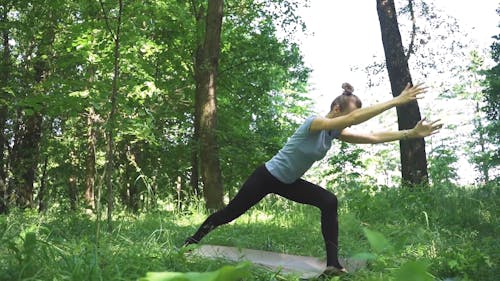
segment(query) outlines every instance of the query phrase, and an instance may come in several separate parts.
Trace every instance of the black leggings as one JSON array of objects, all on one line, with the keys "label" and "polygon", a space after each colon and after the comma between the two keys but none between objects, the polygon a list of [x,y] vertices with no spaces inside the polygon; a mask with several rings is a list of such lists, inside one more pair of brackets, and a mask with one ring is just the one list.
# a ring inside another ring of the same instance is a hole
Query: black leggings
[{"label": "black leggings", "polygon": [[237,218],[257,203],[269,193],[274,193],[296,202],[316,206],[321,210],[321,227],[326,249],[327,257],[327,266],[341,267],[338,261],[338,230],[337,207],[337,199],[335,195],[319,186],[304,180],[300,179],[290,184],[283,183],[270,174],[264,164],[256,169],[243,185],[239,191],[226,207],[212,214],[207,218],[194,235],[186,240],[186,244],[197,243],[207,234],[216,227],[230,222]]}]

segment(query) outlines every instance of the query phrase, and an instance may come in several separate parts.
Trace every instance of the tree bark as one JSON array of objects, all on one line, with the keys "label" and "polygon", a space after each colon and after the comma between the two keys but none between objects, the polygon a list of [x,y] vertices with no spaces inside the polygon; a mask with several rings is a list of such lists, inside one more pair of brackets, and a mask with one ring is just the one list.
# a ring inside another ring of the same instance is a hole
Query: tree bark
[{"label": "tree bark", "polygon": [[[199,141],[200,145],[200,155],[204,197],[206,201],[206,207],[211,210],[215,210],[223,207],[223,188],[216,136],[217,120],[217,108],[216,91],[217,73],[220,51],[223,10],[223,0],[209,0],[207,7],[207,13],[205,19],[205,31],[202,44],[200,44],[196,53],[195,70],[196,87],[195,106],[199,120],[200,137]],[[203,24],[201,16],[197,24]]]},{"label": "tree bark", "polygon": [[[395,5],[393,0],[377,0],[377,10],[379,18],[384,49],[391,86],[393,96],[398,96],[405,87],[407,83],[412,83],[407,58],[405,55],[397,20]],[[423,138],[418,139],[404,140],[400,140],[400,149],[402,176],[403,184],[407,184],[411,185],[428,183],[427,162],[425,150],[425,142]],[[398,124],[400,130],[409,129],[413,128],[421,118],[417,101],[403,106],[397,107]]]}]

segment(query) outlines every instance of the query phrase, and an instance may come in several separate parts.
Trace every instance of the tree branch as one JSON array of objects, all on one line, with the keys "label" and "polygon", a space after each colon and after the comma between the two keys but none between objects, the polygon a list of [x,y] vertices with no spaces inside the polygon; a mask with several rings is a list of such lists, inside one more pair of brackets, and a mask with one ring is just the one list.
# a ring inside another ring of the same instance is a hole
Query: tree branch
[{"label": "tree branch", "polygon": [[409,46],[408,51],[406,55],[406,60],[408,61],[411,54],[412,52],[413,54],[414,43],[416,35],[416,20],[413,7],[413,0],[408,0],[409,4],[408,3],[412,22],[412,27],[411,40]]},{"label": "tree branch", "polygon": [[195,19],[197,19],[198,13],[197,9],[196,8],[196,3],[195,1],[197,0],[191,0],[190,2],[192,7],[193,17],[194,15]]},{"label": "tree branch", "polygon": [[103,3],[102,0],[99,0],[100,5],[102,10],[106,25],[114,40],[115,39],[116,41],[116,36],[113,30],[112,30],[110,25],[108,16]]}]

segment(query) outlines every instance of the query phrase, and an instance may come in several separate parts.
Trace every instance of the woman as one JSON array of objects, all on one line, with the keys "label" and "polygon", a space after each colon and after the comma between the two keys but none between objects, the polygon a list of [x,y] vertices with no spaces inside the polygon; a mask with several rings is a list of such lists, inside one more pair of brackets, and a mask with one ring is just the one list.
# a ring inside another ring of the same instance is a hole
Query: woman
[{"label": "woman", "polygon": [[337,198],[333,193],[301,178],[314,162],[323,158],[331,146],[332,139],[338,139],[351,143],[379,143],[412,138],[422,138],[436,133],[443,126],[436,121],[425,125],[422,119],[413,129],[399,131],[361,134],[350,131],[348,127],[362,123],[393,107],[403,105],[421,98],[426,90],[420,85],[413,87],[407,86],[400,95],[388,101],[361,109],[361,101],[353,92],[353,87],[345,82],[342,87],[345,91],[332,102],[329,113],[324,117],[313,116],[308,118],[289,139],[283,148],[270,160],[256,169],[243,185],[239,191],[226,207],[209,216],[194,235],[186,239],[185,245],[197,243],[207,234],[216,227],[230,222],[241,215],[257,203],[268,194],[274,193],[293,201],[318,207],[321,211],[321,228],[326,247],[327,263],[326,275],[347,272],[338,260],[338,237]]}]

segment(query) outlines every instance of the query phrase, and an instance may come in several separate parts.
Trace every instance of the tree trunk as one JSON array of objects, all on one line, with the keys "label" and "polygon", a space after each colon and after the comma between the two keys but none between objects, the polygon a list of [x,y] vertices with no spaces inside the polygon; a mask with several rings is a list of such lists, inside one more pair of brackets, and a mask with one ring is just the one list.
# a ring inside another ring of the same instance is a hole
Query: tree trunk
[{"label": "tree trunk", "polygon": [[[0,141],[0,214],[7,212],[7,197],[6,176],[7,176],[5,168],[6,160],[4,157],[6,144],[5,127],[8,113],[7,106],[9,98],[5,88],[8,84],[10,71],[10,57],[9,34],[9,29],[4,28],[2,32],[2,42],[3,54],[0,69]],[[4,6],[3,12],[0,19],[0,24],[7,26],[9,7]]]},{"label": "tree trunk", "polygon": [[70,201],[70,208],[72,211],[76,211],[77,207],[77,181],[75,176],[73,175],[71,175],[68,180],[69,190],[68,188],[68,193]]},{"label": "tree trunk", "polygon": [[42,171],[42,176],[40,180],[40,187],[38,195],[38,209],[39,213],[43,212],[45,211],[47,207],[47,203],[45,198],[46,192],[46,182],[47,174],[48,156],[45,156]]},{"label": "tree trunk", "polygon": [[12,189],[15,193],[15,198],[17,206],[24,208],[33,207],[33,186],[35,177],[35,173],[38,162],[39,150],[39,145],[41,138],[41,132],[42,118],[39,113],[34,113],[34,114],[26,118],[23,124],[16,133],[14,146],[12,151],[11,166],[12,178],[9,184],[12,184]]},{"label": "tree trunk", "polygon": [[[17,119],[13,122],[15,123],[14,134],[14,145],[12,149],[12,154],[9,160],[12,177],[9,183],[9,189],[15,192],[15,201],[20,208],[34,207],[33,194],[33,186],[39,159],[39,148],[41,139],[43,118],[39,110],[26,106],[17,110]],[[33,48],[22,54],[26,60],[27,65],[33,67],[33,83],[26,81],[25,85],[31,85],[26,88],[26,93],[36,96],[45,94],[42,82],[50,75],[50,68],[49,61],[52,56],[52,47],[55,37],[56,20],[54,14],[50,13],[47,17],[50,24],[48,29],[44,30],[41,39],[33,42]],[[31,75],[31,70],[27,74]],[[24,79],[29,79],[27,75]],[[34,54],[31,52],[35,50]]]},{"label": "tree trunk", "polygon": [[[136,213],[139,211],[140,203],[140,187],[142,184],[145,188],[142,190],[147,190],[148,187],[144,184],[144,180],[139,180],[140,175],[141,176],[139,163],[142,163],[142,153],[140,149],[140,144],[134,143],[136,144],[126,145],[126,155],[127,160],[126,171],[128,175],[128,182],[126,190],[126,203],[128,208],[132,211]],[[154,199],[149,198],[150,202]]]},{"label": "tree trunk", "polygon": [[[87,150],[85,162],[85,192],[84,196],[85,204],[86,208],[90,208],[90,209],[95,211],[95,200],[94,191],[95,187],[96,163],[96,158],[95,154],[96,148],[96,130],[94,124],[98,119],[97,115],[92,104],[90,106],[87,113]],[[91,87],[94,81],[95,70],[93,65],[89,65],[89,78],[87,90]]]},{"label": "tree trunk", "polygon": [[[223,207],[223,190],[216,135],[217,122],[216,89],[217,71],[220,51],[222,19],[223,15],[223,0],[209,0],[207,8],[207,14],[205,20],[205,31],[202,44],[199,45],[196,55],[195,68],[196,89],[195,106],[199,120],[200,137],[199,141],[200,145],[200,155],[203,186],[203,191],[206,202],[206,208],[213,210]],[[199,17],[198,24],[203,24],[203,18]]]},{"label": "tree trunk", "polygon": [[182,202],[184,201],[183,190],[183,177],[181,176],[177,176],[176,183],[177,201],[177,210],[180,211],[181,211],[182,207]]},{"label": "tree trunk", "polygon": [[[111,109],[108,120],[109,124],[108,125],[107,141],[108,145],[106,170],[107,196],[107,211],[108,231],[112,231],[112,220],[113,202],[114,198],[112,182],[112,175],[114,171],[114,161],[113,157],[114,139],[114,131],[117,107],[116,100],[118,89],[118,82],[120,70],[119,66],[120,52],[120,38],[121,24],[123,9],[123,1],[119,0],[119,6],[116,29],[114,33],[111,29],[109,30],[114,36],[114,71],[112,83],[112,91],[110,99],[111,101]],[[109,25],[107,14],[101,1],[101,5],[103,8],[103,12],[105,15],[107,24]]]},{"label": "tree trunk", "polygon": [[198,158],[199,152],[199,129],[197,128],[199,123],[199,115],[198,117],[196,113],[195,116],[195,127],[192,144],[191,161],[191,166],[190,183],[191,189],[193,193],[196,197],[200,195],[199,186],[199,156]]},{"label": "tree trunk", "polygon": [[[411,77],[408,65],[408,59],[405,55],[397,20],[397,16],[395,6],[393,0],[377,0],[377,10],[379,18],[387,67],[391,84],[391,88],[393,96],[398,96],[405,87],[407,83],[411,83]],[[403,184],[415,185],[416,184],[428,184],[427,164],[424,138],[419,139],[403,140],[400,141],[400,149],[402,176]],[[398,107],[397,108],[399,130],[412,129],[421,118],[417,101]]]},{"label": "tree trunk", "polygon": [[489,170],[488,166],[485,162],[484,160],[484,156],[486,151],[486,144],[483,127],[480,114],[481,110],[479,103],[480,102],[476,102],[476,109],[477,121],[479,137],[478,141],[480,146],[481,152],[481,160],[479,165],[481,174],[482,174],[482,180],[484,180],[484,183],[488,183],[490,181],[489,176]]},{"label": "tree trunk", "polygon": [[[15,192],[16,205],[22,208],[33,207],[33,186],[35,178],[35,172],[38,164],[39,156],[39,146],[41,138],[42,126],[42,115],[38,112],[34,112],[30,115],[25,114],[20,110],[18,110],[18,125],[15,130],[14,145],[12,150],[11,165],[10,165],[12,176],[11,182],[12,186],[11,190]],[[44,79],[48,72],[48,65],[44,60],[39,60],[34,63],[34,69],[35,75],[34,79],[36,84],[40,83]],[[42,94],[35,91],[34,89],[32,94]],[[41,57],[41,54],[37,54],[37,57]]]},{"label": "tree trunk", "polygon": [[130,205],[130,196],[129,191],[130,191],[132,187],[131,186],[135,183],[135,179],[134,175],[136,175],[136,170],[131,162],[133,161],[133,154],[132,156],[130,150],[130,146],[129,144],[125,144],[125,155],[126,163],[124,166],[123,185],[125,188],[120,189],[120,195],[122,203],[123,204],[130,210],[132,210],[132,207]]},{"label": "tree trunk", "polygon": [[85,189],[85,193],[84,197],[86,207],[95,210],[95,202],[94,195],[95,181],[96,167],[95,169],[96,161],[95,153],[96,147],[96,134],[94,126],[94,121],[95,115],[94,108],[91,106],[89,109],[87,120],[87,152],[86,156]]},{"label": "tree trunk", "polygon": [[78,202],[78,200],[77,177],[75,171],[77,169],[76,152],[72,149],[70,153],[69,167],[70,171],[68,181],[68,196],[70,203],[70,208],[73,212],[77,210]]}]

